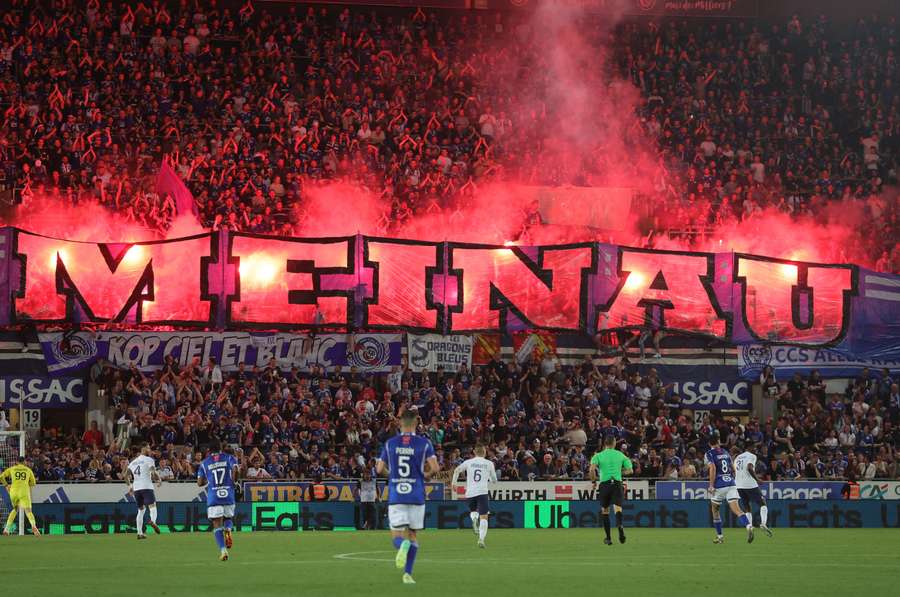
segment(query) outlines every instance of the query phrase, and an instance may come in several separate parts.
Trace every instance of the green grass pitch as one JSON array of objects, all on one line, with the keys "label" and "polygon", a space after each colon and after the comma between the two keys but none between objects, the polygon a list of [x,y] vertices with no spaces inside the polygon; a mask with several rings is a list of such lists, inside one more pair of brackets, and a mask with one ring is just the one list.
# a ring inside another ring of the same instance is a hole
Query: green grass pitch
[{"label": "green grass pitch", "polygon": [[490,530],[486,550],[478,550],[472,531],[426,531],[420,534],[420,550],[414,573],[418,585],[402,586],[400,571],[396,571],[388,532],[279,532],[235,533],[231,561],[219,562],[212,534],[166,534],[138,542],[133,535],[84,535],[0,538],[0,566],[4,595],[41,597],[85,594],[94,597],[125,595],[184,597],[216,596],[321,595],[328,597],[398,595],[416,592],[430,597],[479,595],[500,596],[657,595],[782,595],[895,594],[900,576],[900,533],[896,530],[776,530],[772,540],[758,531],[755,543],[747,545],[744,530],[727,529],[725,545],[712,545],[712,530],[629,529],[626,545],[603,546],[601,529],[566,529],[562,530]]}]

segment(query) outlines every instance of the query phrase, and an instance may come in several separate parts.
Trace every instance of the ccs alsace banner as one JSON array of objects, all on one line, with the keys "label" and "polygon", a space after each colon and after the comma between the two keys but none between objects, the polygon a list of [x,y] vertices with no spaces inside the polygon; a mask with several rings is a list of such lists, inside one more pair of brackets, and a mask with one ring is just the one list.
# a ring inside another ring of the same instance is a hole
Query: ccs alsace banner
[{"label": "ccs alsace banner", "polygon": [[31,409],[52,408],[85,408],[87,403],[85,392],[84,380],[79,378],[16,377],[1,377],[0,382],[0,407],[7,408],[17,408],[21,405],[25,408]]},{"label": "ccs alsace banner", "polygon": [[409,367],[412,371],[419,372],[424,371],[435,372],[440,366],[446,371],[457,371],[461,365],[472,366],[472,358],[473,340],[471,336],[457,335],[444,336],[433,334],[421,335],[407,334],[407,352]]},{"label": "ccs alsace banner", "polygon": [[273,358],[281,369],[297,368],[306,372],[316,365],[331,368],[335,366],[355,367],[362,372],[384,372],[401,363],[402,339],[401,334],[334,334],[314,335],[231,332],[103,332],[95,333],[80,332],[75,334],[48,333],[39,335],[50,374],[57,375],[84,368],[101,359],[111,362],[114,366],[126,368],[133,365],[143,371],[158,370],[164,365],[166,357],[171,355],[183,367],[197,358],[202,367],[213,357],[224,373],[235,371],[242,362],[249,368],[266,366]]},{"label": "ccs alsace banner", "polygon": [[[772,528],[900,528],[900,502],[811,500],[805,501],[770,500],[768,523]],[[267,531],[352,530],[359,527],[362,519],[358,504],[347,502],[312,503],[300,502],[239,502],[233,522],[237,531]],[[549,501],[496,501],[491,503],[491,527],[545,529],[578,528],[597,528],[600,524],[598,503],[588,501]],[[120,503],[98,504],[41,504],[33,504],[39,528],[46,534],[101,534],[134,532],[135,505]],[[708,504],[698,501],[650,501],[623,503],[623,521],[627,528],[710,528],[712,523]],[[158,522],[163,532],[210,532],[212,527],[206,517],[206,505],[196,502],[159,502]],[[471,525],[467,503],[463,501],[431,501],[426,504],[425,527],[431,529],[468,529]],[[377,504],[378,528],[386,529],[386,504]],[[732,529],[742,526],[730,511],[724,511],[723,523]]]},{"label": "ccs alsace banner", "polygon": [[825,347],[846,358],[874,360],[895,359],[900,350],[900,276],[882,274],[853,265],[800,262],[739,253],[676,252],[597,243],[531,246],[511,246],[354,236],[319,238],[272,237],[225,231],[144,243],[89,243],[55,239],[7,228],[0,231],[10,247],[0,257],[0,325],[100,322],[243,330],[401,330],[442,335],[536,330],[589,335],[617,330],[626,335],[659,328],[673,335],[697,335],[739,345],[757,344]]},{"label": "ccs alsace banner", "polygon": [[[290,502],[309,501],[309,489],[314,483],[301,481],[297,482],[291,481],[282,482],[275,481],[271,482],[244,482],[244,499],[253,502]],[[329,501],[356,501],[359,483],[356,481],[323,481],[322,485],[326,487]],[[442,500],[444,496],[444,483],[430,482],[425,484],[426,500]],[[388,498],[388,486],[386,482],[378,481],[378,499],[385,502]]]},{"label": "ccs alsace banner", "polygon": [[900,374],[900,353],[895,353],[891,358],[865,358],[847,355],[839,351],[821,348],[809,348],[797,346],[770,346],[758,344],[750,344],[741,347],[738,353],[738,363],[740,375],[746,379],[756,381],[765,367],[770,366],[775,370],[777,380],[789,379],[795,372],[807,377],[813,370],[818,370],[824,378],[847,377],[857,377],[866,367],[879,374],[883,368],[889,369],[892,375]]},{"label": "ccs alsace banner", "polygon": [[[489,496],[491,500],[510,501],[557,500],[595,500],[596,496],[590,481],[545,481],[525,482],[501,481],[489,485]],[[650,493],[649,481],[627,479],[625,483],[626,489],[626,500],[642,500],[649,499]],[[465,483],[459,483],[453,487],[454,494],[459,500],[465,496]]]},{"label": "ccs alsace banner", "polygon": [[[760,488],[764,496],[769,500],[842,500],[841,491],[844,485],[844,481],[771,481],[760,483]],[[658,481],[655,486],[656,490],[656,499],[663,500],[708,500],[708,481]]]}]

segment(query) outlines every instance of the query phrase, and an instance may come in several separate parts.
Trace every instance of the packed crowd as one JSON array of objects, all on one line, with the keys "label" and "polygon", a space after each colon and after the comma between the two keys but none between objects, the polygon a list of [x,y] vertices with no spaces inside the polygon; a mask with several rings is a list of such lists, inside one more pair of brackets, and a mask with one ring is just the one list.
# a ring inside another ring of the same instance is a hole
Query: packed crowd
[{"label": "packed crowd", "polygon": [[[387,231],[424,212],[449,212],[484,181],[498,177],[533,184],[591,183],[595,169],[611,162],[602,152],[548,167],[548,142],[561,123],[517,102],[521,78],[493,75],[518,72],[537,87],[545,85],[545,39],[521,26],[521,15],[298,7],[276,17],[254,3],[147,0],[102,4],[97,0],[12,0],[0,19],[0,158],[3,183],[25,198],[58,196],[75,203],[95,199],[143,226],[165,230],[177,210],[172,197],[157,192],[156,173],[165,155],[191,189],[205,227],[287,233],[305,221],[305,197],[312,186],[334,181],[363,186],[384,198],[383,228]],[[774,24],[754,21],[627,21],[593,42],[614,49],[604,68],[640,89],[639,124],[661,157],[651,203],[657,208],[655,229],[702,227],[774,206],[794,214],[817,213],[836,199],[865,199],[866,225],[874,228],[863,249],[883,271],[897,271],[900,253],[895,247],[900,214],[883,185],[896,182],[900,140],[896,20],[871,17],[844,31],[823,19]]]},{"label": "packed crowd", "polygon": [[117,417],[112,433],[93,427],[83,433],[47,435],[30,450],[35,471],[40,480],[121,480],[129,448],[147,442],[153,446],[164,479],[192,479],[203,449],[214,437],[231,446],[242,458],[248,478],[357,478],[373,465],[381,444],[398,430],[397,413],[413,405],[422,416],[419,432],[431,438],[443,470],[450,470],[468,456],[475,443],[486,444],[503,480],[586,479],[588,461],[605,434],[616,434],[621,448],[634,459],[638,477],[678,479],[705,478],[703,459],[710,433],[718,432],[725,446],[752,449],[760,456],[757,471],[762,479],[865,479],[898,477],[896,445],[900,439],[900,389],[887,373],[862,375],[842,394],[827,395],[819,374],[778,383],[768,372],[760,379],[766,395],[778,401],[779,417],[765,421],[713,415],[695,425],[692,411],[680,409],[680,397],[651,369],[645,377],[625,366],[598,367],[588,356],[579,367],[563,367],[555,357],[522,366],[496,358],[485,366],[419,375],[398,368],[390,374],[365,375],[353,370],[280,371],[274,362],[265,368],[245,367],[224,376],[215,362],[180,369],[173,360],[156,374],[146,375],[135,369],[97,368],[97,382]]}]

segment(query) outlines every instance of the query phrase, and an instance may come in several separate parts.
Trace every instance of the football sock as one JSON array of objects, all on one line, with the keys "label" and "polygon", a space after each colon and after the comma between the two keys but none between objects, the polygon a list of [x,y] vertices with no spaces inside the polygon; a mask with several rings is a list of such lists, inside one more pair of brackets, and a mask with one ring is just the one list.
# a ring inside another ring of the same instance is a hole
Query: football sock
[{"label": "football sock", "polygon": [[481,519],[479,525],[479,540],[483,542],[486,536],[488,529],[488,519]]},{"label": "football sock", "polygon": [[33,529],[37,528],[36,522],[35,519],[33,512],[29,511],[26,511],[25,514]]},{"label": "football sock", "polygon": [[149,509],[150,515],[150,519],[153,524],[156,524],[157,516],[157,508],[154,506],[150,506]]},{"label": "football sock", "polygon": [[144,523],[145,513],[143,509],[139,509],[136,518],[136,523],[137,533],[140,535],[144,534]]},{"label": "football sock", "polygon": [[224,528],[229,531],[233,530],[233,520],[231,519],[225,519],[224,524]]},{"label": "football sock", "polygon": [[470,517],[471,521],[473,524],[477,524],[479,516],[479,514],[478,513],[473,511],[474,512],[470,512]]},{"label": "football sock", "polygon": [[395,549],[400,549],[401,546],[403,542],[403,538],[401,537],[393,537],[393,545]]},{"label": "football sock", "polygon": [[718,536],[722,536],[722,523],[721,519],[714,519],[714,525],[717,535]]},{"label": "football sock", "polygon": [[610,525],[609,514],[601,514],[601,518],[603,519],[603,524],[605,533],[607,539],[610,539]]},{"label": "football sock", "polygon": [[6,524],[4,528],[8,531],[11,529],[18,511],[14,508],[10,513],[7,519]]},{"label": "football sock", "polygon": [[760,507],[760,513],[761,525],[763,526],[767,526],[768,509],[765,505]]},{"label": "football sock", "polygon": [[616,526],[622,529],[623,525],[623,512],[619,511],[615,513],[616,521]]},{"label": "football sock", "polygon": [[216,543],[220,550],[225,550],[224,531],[224,527],[219,527],[214,530],[214,536]]},{"label": "football sock", "polygon": [[742,514],[739,518],[740,521],[745,527],[750,528],[752,527],[752,522],[750,518],[747,514]]},{"label": "football sock", "polygon": [[405,566],[404,570],[406,574],[412,574],[413,567],[416,556],[418,549],[418,544],[415,542],[411,542],[408,552]]}]

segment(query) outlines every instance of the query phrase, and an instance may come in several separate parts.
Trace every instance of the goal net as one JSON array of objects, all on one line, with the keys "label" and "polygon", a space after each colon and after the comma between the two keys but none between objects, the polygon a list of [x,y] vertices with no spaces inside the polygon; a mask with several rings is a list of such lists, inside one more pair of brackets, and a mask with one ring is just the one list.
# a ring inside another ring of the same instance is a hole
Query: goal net
[{"label": "goal net", "polygon": [[[0,432],[0,472],[16,463],[19,456],[25,456],[25,432],[17,431],[15,432]],[[0,487],[0,526],[5,525],[8,516],[10,512],[11,504],[7,490],[4,488]],[[20,535],[24,535],[24,512],[20,511],[18,518],[18,531]]]}]

